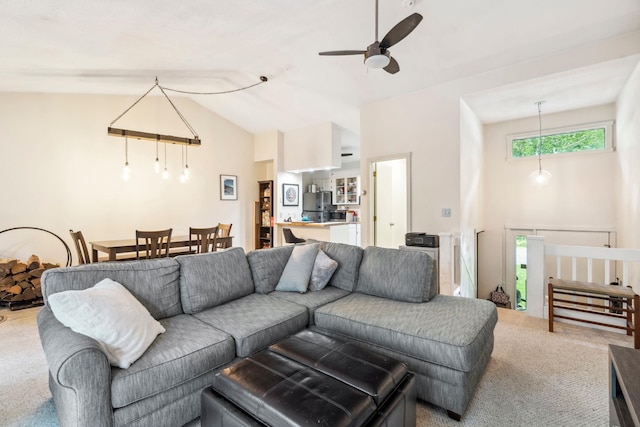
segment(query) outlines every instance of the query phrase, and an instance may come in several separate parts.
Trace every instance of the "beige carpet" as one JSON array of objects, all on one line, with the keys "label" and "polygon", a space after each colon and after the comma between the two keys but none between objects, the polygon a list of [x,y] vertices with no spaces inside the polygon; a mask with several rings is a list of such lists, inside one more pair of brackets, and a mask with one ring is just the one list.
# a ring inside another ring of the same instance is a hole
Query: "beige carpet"
[{"label": "beige carpet", "polygon": [[[632,347],[632,338],[624,335],[564,324],[556,324],[556,333],[547,333],[547,321],[535,319],[511,310],[499,309],[499,321],[495,331],[495,347],[489,364],[466,414],[460,423],[449,419],[444,410],[425,404],[418,404],[418,426],[608,426],[608,343]],[[0,427],[18,427],[58,426],[55,411],[47,385],[48,377],[45,358],[40,346],[35,320],[39,307],[13,312],[0,308],[0,315],[7,318],[0,326]]]}]

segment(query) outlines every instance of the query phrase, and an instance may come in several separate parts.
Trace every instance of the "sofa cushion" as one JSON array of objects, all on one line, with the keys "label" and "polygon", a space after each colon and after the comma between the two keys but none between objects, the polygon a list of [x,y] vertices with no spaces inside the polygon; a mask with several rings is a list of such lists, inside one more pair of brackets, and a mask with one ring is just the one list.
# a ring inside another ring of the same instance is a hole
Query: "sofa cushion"
[{"label": "sofa cushion", "polygon": [[340,243],[322,242],[320,247],[329,257],[338,262],[338,268],[337,268],[328,284],[335,287],[351,292],[355,289],[358,281],[359,270],[363,255],[363,249],[358,246]]},{"label": "sofa cushion", "polygon": [[307,310],[305,307],[265,295],[255,293],[196,314],[194,316],[206,323],[231,335],[235,339],[237,356],[244,357],[304,328],[308,320]]},{"label": "sofa cushion", "polygon": [[276,291],[290,291],[302,293],[306,292],[308,287],[318,250],[318,244],[295,246],[276,287]]},{"label": "sofa cushion", "polygon": [[316,256],[309,284],[309,291],[318,291],[324,289],[333,275],[338,266],[338,262],[332,259],[323,251],[319,250]]},{"label": "sofa cushion", "polygon": [[51,269],[45,271],[42,276],[42,288],[45,301],[54,293],[69,290],[80,290],[90,288],[105,278],[109,278],[123,285],[150,313],[157,320],[183,313],[180,301],[179,276],[180,265],[173,258],[161,258],[163,259],[131,261],[127,262],[94,263],[71,267]]},{"label": "sofa cushion", "polygon": [[309,317],[308,322],[309,326],[314,324],[314,314],[316,309],[328,303],[341,298],[349,294],[349,292],[342,289],[331,286],[328,286],[321,290],[321,291],[309,292],[303,294],[290,292],[282,292],[276,291],[269,294],[269,296],[301,305],[307,308]]},{"label": "sofa cushion", "polygon": [[188,314],[193,314],[201,311],[247,295],[255,291],[247,259],[242,248],[236,247],[228,250],[194,255],[185,255],[176,257],[176,261],[180,264],[180,291],[182,304],[184,312]]},{"label": "sofa cushion", "polygon": [[267,294],[274,291],[293,250],[294,246],[284,246],[276,248],[257,250],[248,253],[247,257],[254,283],[256,293]]},{"label": "sofa cushion", "polygon": [[82,290],[73,290],[60,292],[50,295],[48,303],[56,318],[63,324],[76,332],[90,337],[96,340],[107,357],[111,365],[126,369],[142,355],[160,333],[166,332],[161,324],[151,316],[144,306],[132,296],[130,292],[120,284],[108,278],[102,280],[93,287]]},{"label": "sofa cushion", "polygon": [[360,269],[356,292],[407,302],[423,302],[427,301],[437,294],[437,287],[435,261],[425,253],[369,246],[365,249]]},{"label": "sofa cushion", "polygon": [[458,370],[469,372],[475,367],[492,335],[497,319],[497,311],[495,305],[489,301],[460,297],[437,295],[430,302],[418,304],[396,301],[358,293],[354,293],[338,300],[318,308],[315,312],[315,321],[317,327],[377,345],[417,359]]},{"label": "sofa cushion", "polygon": [[161,320],[166,332],[158,337],[143,355],[126,370],[116,368],[112,368],[111,400],[114,408],[120,408],[157,394],[164,392],[214,370],[221,365],[230,362],[235,356],[235,346],[231,336],[208,325],[191,316],[184,314]]}]

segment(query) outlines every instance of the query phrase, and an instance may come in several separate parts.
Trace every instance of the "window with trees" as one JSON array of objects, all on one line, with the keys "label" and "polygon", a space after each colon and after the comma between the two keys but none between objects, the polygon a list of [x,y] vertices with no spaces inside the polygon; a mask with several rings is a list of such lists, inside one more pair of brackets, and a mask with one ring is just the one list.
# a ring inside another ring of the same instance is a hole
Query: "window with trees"
[{"label": "window with trees", "polygon": [[612,134],[613,122],[605,122],[579,126],[543,131],[541,139],[538,133],[529,133],[509,136],[510,157],[515,158],[529,157],[538,155],[538,147],[540,143],[540,155],[554,155],[564,153],[587,152],[596,152],[609,151],[613,149],[612,142]]}]

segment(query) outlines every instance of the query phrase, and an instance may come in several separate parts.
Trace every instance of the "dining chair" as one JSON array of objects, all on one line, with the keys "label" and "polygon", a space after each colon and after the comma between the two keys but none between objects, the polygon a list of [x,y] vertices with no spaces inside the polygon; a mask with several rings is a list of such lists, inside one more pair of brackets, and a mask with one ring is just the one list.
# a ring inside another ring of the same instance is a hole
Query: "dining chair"
[{"label": "dining chair", "polygon": [[190,251],[197,253],[203,253],[216,251],[217,247],[217,243],[216,241],[218,230],[218,226],[203,228],[198,228],[190,227],[189,232],[191,242],[190,247]]},{"label": "dining chair", "polygon": [[91,263],[91,261],[86,243],[86,242],[81,231],[74,232],[71,228],[69,231],[77,252],[78,258],[78,264],[86,264]]},{"label": "dining chair", "polygon": [[[153,231],[146,231],[136,230],[136,258],[141,260],[140,253],[142,250],[143,254],[142,259],[150,259],[169,256],[169,250],[171,239],[172,229]],[[144,243],[140,244],[142,239]]]},{"label": "dining chair", "polygon": [[[230,233],[232,226],[232,224],[228,224],[218,223],[218,230],[217,237],[230,237]],[[230,247],[228,239],[224,239],[216,242],[216,247],[222,249],[224,249]]]},{"label": "dining chair", "polygon": [[286,243],[291,243],[295,244],[302,243],[306,242],[306,240],[301,238],[296,237],[293,233],[290,228],[283,228],[283,233],[285,240]]}]

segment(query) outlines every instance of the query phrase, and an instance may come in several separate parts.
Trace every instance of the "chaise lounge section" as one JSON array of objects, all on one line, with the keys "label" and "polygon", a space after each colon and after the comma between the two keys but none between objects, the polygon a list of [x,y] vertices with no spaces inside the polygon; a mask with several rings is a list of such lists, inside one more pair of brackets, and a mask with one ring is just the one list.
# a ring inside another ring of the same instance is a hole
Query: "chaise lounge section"
[{"label": "chaise lounge section", "polygon": [[[416,376],[418,397],[448,410],[453,417],[463,415],[493,350],[493,331],[497,318],[495,306],[488,301],[436,295],[433,260],[424,253],[370,247],[366,249],[350,245],[322,242],[319,247],[339,264],[327,286],[320,291],[300,293],[274,290],[295,248],[288,246],[245,253],[241,248],[205,254],[179,256],[174,259],[93,264],[48,270],[43,276],[43,292],[46,304],[39,313],[38,324],[43,348],[49,365],[51,389],[62,426],[169,426],[182,425],[200,416],[200,395],[203,389],[212,384],[214,375],[227,364],[258,352],[307,327],[403,361]],[[111,365],[97,341],[66,328],[54,315],[47,301],[49,296],[61,291],[89,289],[104,278],[109,278],[123,285],[166,330],[156,338],[144,354],[126,370]]]}]

